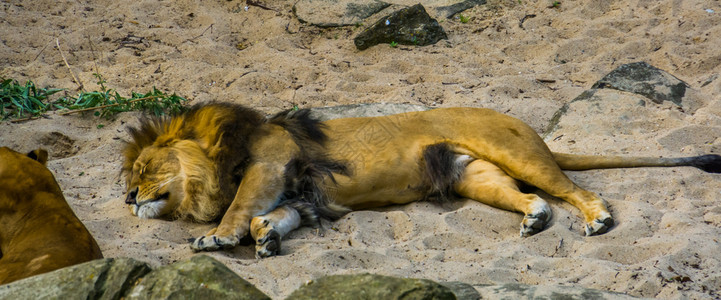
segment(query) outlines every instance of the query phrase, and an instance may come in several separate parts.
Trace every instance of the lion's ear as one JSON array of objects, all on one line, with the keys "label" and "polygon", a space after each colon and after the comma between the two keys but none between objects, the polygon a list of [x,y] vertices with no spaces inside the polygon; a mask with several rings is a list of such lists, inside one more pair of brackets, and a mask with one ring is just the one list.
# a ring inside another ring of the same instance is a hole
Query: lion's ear
[{"label": "lion's ear", "polygon": [[39,162],[44,165],[47,163],[48,156],[48,152],[43,149],[39,148],[31,151],[26,155],[30,158]]}]

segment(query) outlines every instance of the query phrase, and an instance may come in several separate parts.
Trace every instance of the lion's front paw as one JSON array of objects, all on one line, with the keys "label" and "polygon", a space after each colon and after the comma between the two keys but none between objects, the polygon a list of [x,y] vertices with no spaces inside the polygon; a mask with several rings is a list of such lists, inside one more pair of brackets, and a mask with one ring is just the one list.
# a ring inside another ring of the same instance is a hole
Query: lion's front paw
[{"label": "lion's front paw", "polygon": [[587,223],[585,227],[585,232],[586,236],[599,235],[607,232],[614,225],[614,221],[611,216],[607,216],[601,219],[596,219],[591,222]]},{"label": "lion's front paw", "polygon": [[281,235],[275,230],[272,229],[264,233],[264,235],[256,240],[256,258],[263,258],[277,255],[281,247]]},{"label": "lion's front paw", "polygon": [[239,244],[239,239],[233,236],[225,236],[225,237],[214,235],[208,235],[197,238],[193,241],[191,245],[191,249],[195,252],[204,251],[215,251],[221,249],[227,249],[235,247]]}]

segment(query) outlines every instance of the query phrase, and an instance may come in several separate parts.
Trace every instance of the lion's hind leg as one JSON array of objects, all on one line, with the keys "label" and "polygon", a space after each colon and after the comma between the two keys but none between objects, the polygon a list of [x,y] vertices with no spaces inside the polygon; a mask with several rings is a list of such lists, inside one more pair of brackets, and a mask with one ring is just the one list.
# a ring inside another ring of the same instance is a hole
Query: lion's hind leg
[{"label": "lion's hind leg", "polygon": [[302,219],[300,214],[295,208],[285,205],[279,207],[264,215],[254,217],[251,221],[250,234],[256,242],[256,258],[262,258],[277,255],[280,250],[282,238],[296,228],[300,227]]},{"label": "lion's hind leg", "polygon": [[525,237],[533,235],[543,230],[547,223],[551,220],[552,212],[546,201],[534,194],[524,194],[519,189],[519,182],[492,163],[481,160],[475,160],[468,164],[460,178],[454,185],[454,189],[460,196],[471,199],[502,209],[523,213],[524,217],[521,223],[520,230],[521,236]]},{"label": "lion's hind leg", "polygon": [[578,208],[584,216],[586,224],[584,233],[588,236],[606,233],[614,224],[614,221],[604,201],[596,194],[585,190],[579,187],[568,178],[562,171],[555,161],[543,159],[537,159],[524,163],[525,160],[519,159],[505,164],[501,167],[512,177],[538,188],[555,197],[562,199]]}]

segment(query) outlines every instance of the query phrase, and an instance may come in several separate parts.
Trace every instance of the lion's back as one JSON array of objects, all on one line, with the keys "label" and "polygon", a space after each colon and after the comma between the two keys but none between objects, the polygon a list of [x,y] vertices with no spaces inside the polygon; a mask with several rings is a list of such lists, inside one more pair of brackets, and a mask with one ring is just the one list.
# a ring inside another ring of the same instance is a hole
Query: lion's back
[{"label": "lion's back", "polygon": [[6,283],[27,277],[98,258],[102,258],[101,252],[96,242],[68,205],[52,173],[41,163],[3,146],[0,151],[0,211],[4,211],[0,216],[0,223],[4,224],[0,231],[3,238],[0,243],[0,284]]}]

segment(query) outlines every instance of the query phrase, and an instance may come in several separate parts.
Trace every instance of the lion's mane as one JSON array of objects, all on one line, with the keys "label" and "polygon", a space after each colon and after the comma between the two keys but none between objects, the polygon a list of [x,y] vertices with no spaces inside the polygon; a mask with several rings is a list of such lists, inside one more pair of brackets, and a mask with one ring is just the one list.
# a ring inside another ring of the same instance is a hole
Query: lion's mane
[{"label": "lion's mane", "polygon": [[[326,177],[332,178],[332,172],[346,174],[345,164],[327,159],[323,145],[327,139],[320,122],[310,117],[309,110],[287,110],[268,118],[253,110],[242,106],[226,103],[214,103],[202,105],[195,105],[185,112],[171,117],[141,117],[138,127],[129,127],[130,141],[126,142],[123,152],[124,160],[121,171],[126,177],[128,185],[133,166],[143,149],[152,145],[159,146],[173,144],[179,154],[178,158],[186,173],[186,190],[194,194],[182,202],[170,218],[184,218],[204,222],[218,220],[233,200],[246,168],[253,160],[251,144],[265,133],[264,124],[279,125],[289,132],[301,150],[286,166],[286,189],[278,205],[287,204],[298,208],[306,221],[314,221],[316,216],[332,219],[340,217],[345,211],[332,205],[319,187],[319,181]],[[208,165],[212,166],[215,174],[207,174]]]}]

